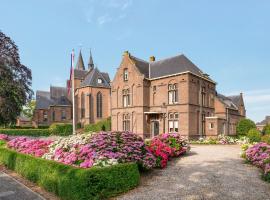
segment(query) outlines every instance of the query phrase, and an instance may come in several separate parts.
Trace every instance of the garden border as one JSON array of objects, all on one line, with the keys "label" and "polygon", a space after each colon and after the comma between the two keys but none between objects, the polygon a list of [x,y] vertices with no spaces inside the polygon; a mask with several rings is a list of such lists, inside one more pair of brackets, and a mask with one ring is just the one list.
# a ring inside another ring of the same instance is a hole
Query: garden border
[{"label": "garden border", "polygon": [[115,196],[134,188],[139,184],[140,176],[137,164],[133,163],[118,164],[113,166],[101,168],[99,167],[93,167],[89,169],[85,169],[77,168],[52,161],[34,157],[29,155],[19,153],[15,151],[0,146],[0,163],[31,181],[37,184],[46,190],[55,194],[65,200],[76,200],[99,199],[104,199]]}]

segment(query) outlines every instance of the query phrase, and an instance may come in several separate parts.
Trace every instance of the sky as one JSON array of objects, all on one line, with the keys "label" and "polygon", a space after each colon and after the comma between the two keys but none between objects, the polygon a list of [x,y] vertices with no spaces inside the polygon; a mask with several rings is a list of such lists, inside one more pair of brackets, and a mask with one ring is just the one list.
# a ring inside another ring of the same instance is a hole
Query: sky
[{"label": "sky", "polygon": [[257,122],[263,120],[266,115],[270,115],[270,85],[269,81],[270,69],[270,0],[226,0],[221,1],[209,0],[83,0],[0,0],[0,30],[13,39],[19,48],[20,52],[21,62],[32,70],[33,80],[33,90],[48,90],[50,85],[65,86],[66,80],[69,76],[70,60],[70,52],[74,48],[77,56],[80,48],[86,65],[88,61],[90,48],[91,48],[95,65],[102,71],[108,72],[112,80],[115,73],[120,64],[123,52],[127,49],[132,55],[148,61],[150,56],[154,55],[157,60],[177,55],[184,54],[203,71],[211,76],[217,83],[218,92],[228,95],[243,93],[248,117]]}]

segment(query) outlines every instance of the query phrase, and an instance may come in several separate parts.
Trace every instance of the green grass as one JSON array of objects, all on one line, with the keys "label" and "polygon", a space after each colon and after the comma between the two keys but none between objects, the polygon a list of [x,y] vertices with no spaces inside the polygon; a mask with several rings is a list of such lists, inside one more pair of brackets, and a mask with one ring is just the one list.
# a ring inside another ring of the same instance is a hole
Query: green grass
[{"label": "green grass", "polygon": [[137,186],[140,178],[138,167],[135,163],[120,164],[108,167],[98,168],[100,167],[93,167],[89,169],[85,169],[77,168],[52,161],[34,157],[29,155],[22,154],[12,150],[0,146],[0,163],[15,171],[31,181],[42,187],[48,191],[53,193],[65,200],[80,200],[105,199],[127,191]]}]

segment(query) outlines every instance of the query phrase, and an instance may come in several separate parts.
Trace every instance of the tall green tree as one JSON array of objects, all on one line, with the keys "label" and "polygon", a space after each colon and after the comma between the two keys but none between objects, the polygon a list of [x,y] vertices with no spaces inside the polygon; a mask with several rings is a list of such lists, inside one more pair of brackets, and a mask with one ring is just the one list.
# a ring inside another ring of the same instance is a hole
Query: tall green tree
[{"label": "tall green tree", "polygon": [[2,32],[0,30],[0,125],[6,125],[14,123],[22,110],[22,106],[27,104],[27,102],[31,100],[33,93],[31,87],[32,81],[32,77],[31,70],[21,63],[18,51],[18,48],[12,40]]},{"label": "tall green tree", "polygon": [[252,120],[248,119],[241,119],[238,123],[236,127],[236,131],[238,135],[248,135],[246,134],[250,131],[248,130],[255,129],[256,129],[256,125],[255,124]]}]

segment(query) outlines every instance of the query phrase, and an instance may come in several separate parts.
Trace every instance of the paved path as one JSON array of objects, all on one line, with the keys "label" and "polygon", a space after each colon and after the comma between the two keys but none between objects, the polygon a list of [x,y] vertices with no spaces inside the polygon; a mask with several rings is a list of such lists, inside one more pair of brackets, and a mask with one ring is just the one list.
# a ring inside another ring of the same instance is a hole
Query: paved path
[{"label": "paved path", "polygon": [[179,200],[242,200],[265,200],[270,199],[270,184],[265,182],[260,179],[260,174],[257,168],[247,164],[244,164],[243,159],[239,158],[240,147],[236,145],[193,145],[190,153],[185,157],[171,161],[167,169],[163,170],[155,170],[142,176],[141,183],[139,187],[117,198],[119,199],[126,200],[156,200],[160,199]]},{"label": "paved path", "polygon": [[6,174],[0,171],[0,200],[45,200],[41,196],[35,193],[25,186],[21,184]]}]

